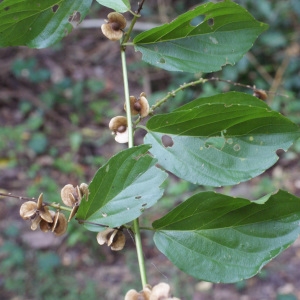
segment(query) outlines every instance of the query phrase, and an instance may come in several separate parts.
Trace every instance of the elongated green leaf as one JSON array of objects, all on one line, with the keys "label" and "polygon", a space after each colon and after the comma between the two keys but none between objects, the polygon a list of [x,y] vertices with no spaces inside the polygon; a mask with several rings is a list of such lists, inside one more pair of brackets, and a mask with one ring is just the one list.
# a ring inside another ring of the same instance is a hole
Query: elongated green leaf
[{"label": "elongated green leaf", "polygon": [[188,199],[165,216],[153,223],[156,232],[154,238],[155,243],[159,250],[171,260],[173,264],[185,272],[199,279],[214,282],[235,282],[255,275],[263,266],[293,243],[300,233],[299,223],[300,219],[300,199],[284,191],[280,191],[273,195],[263,204],[257,204],[241,198],[235,198],[211,192],[199,193]]},{"label": "elongated green leaf", "polygon": [[130,4],[128,0],[95,0],[102,5],[110,8],[118,12],[125,12],[129,10],[130,10]]},{"label": "elongated green leaf", "polygon": [[287,150],[300,135],[299,127],[280,114],[272,110],[262,101],[248,94],[233,92],[197,99],[168,114],[154,116],[147,122],[148,133],[145,138],[145,143],[152,144],[151,152],[163,167],[177,176],[193,183],[214,186],[235,184],[252,178],[262,173],[276,162],[278,158],[276,151],[280,149]]},{"label": "elongated green leaf", "polygon": [[44,48],[49,46],[62,39],[68,33],[72,30],[73,26],[81,22],[87,13],[93,0],[8,0],[0,2],[0,47],[25,45],[34,48]]},{"label": "elongated green leaf", "polygon": [[219,70],[226,64],[235,64],[252,46],[259,34],[266,30],[268,26],[255,20],[243,7],[229,1],[218,3],[206,3],[180,16],[172,22],[139,34],[134,40],[135,49],[143,54],[142,59],[151,64],[164,69],[172,71],[199,72],[211,72]]},{"label": "elongated green leaf", "polygon": [[161,198],[163,191],[160,186],[166,178],[167,174],[155,166],[156,160],[147,154],[150,145],[144,145],[135,147],[122,151],[113,157],[102,167],[98,170],[89,186],[89,193],[88,201],[83,200],[76,215],[77,219],[88,221],[84,224],[90,231],[101,231],[102,228],[91,223],[99,224],[111,227],[117,227],[133,220],[140,216],[144,210],[152,206]]}]

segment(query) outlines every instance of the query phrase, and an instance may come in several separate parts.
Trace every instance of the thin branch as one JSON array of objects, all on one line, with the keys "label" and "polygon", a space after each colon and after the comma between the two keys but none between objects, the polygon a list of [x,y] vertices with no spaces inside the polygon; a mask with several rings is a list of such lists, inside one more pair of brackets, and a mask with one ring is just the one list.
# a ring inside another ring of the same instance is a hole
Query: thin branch
[{"label": "thin branch", "polygon": [[140,14],[141,11],[143,7],[143,5],[145,1],[146,0],[143,0],[137,4],[139,5],[137,12],[136,10],[136,14]]}]

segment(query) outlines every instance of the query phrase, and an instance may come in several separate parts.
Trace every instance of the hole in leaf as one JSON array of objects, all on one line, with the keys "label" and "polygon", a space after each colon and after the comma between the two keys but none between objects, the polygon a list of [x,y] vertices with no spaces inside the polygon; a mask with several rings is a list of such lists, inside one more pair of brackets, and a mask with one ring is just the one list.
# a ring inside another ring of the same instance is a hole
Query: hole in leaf
[{"label": "hole in leaf", "polygon": [[160,58],[159,63],[165,64],[164,63],[166,62],[164,58]]},{"label": "hole in leaf", "polygon": [[141,205],[144,207],[147,206],[147,203],[145,203]]},{"label": "hole in leaf", "polygon": [[81,13],[78,11],[74,11],[72,15],[70,16],[68,20],[70,24],[74,27],[76,27],[79,23],[81,19]]},{"label": "hole in leaf", "polygon": [[60,5],[55,4],[57,5],[52,6],[52,10],[54,14],[57,10],[58,10],[59,6]]},{"label": "hole in leaf", "polygon": [[161,138],[163,146],[166,148],[168,147],[172,147],[174,143],[172,138],[171,137],[167,135],[163,135]]},{"label": "hole in leaf", "polygon": [[135,199],[139,200],[139,198],[140,200],[142,196],[136,196]]},{"label": "hole in leaf", "polygon": [[10,8],[10,6],[8,6],[3,9],[6,11],[8,11]]},{"label": "hole in leaf", "polygon": [[190,21],[190,25],[195,27],[202,23],[204,21],[205,17],[204,15],[200,15],[194,18]]},{"label": "hole in leaf", "polygon": [[210,26],[210,27],[214,25],[214,19],[213,18],[209,18],[207,21],[208,26]]}]

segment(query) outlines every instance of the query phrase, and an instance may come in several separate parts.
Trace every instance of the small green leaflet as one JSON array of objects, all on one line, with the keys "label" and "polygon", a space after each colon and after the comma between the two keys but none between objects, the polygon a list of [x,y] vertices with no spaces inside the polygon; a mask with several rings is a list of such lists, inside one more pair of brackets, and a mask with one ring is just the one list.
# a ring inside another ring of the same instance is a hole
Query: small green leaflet
[{"label": "small green leaflet", "polygon": [[141,145],[120,152],[114,156],[104,165],[98,170],[89,186],[89,194],[88,201],[82,200],[75,218],[88,222],[83,223],[87,229],[93,231],[102,231],[104,228],[99,225],[113,227],[118,227],[135,219],[141,215],[144,210],[152,206],[162,197],[163,189],[160,187],[168,175],[163,171],[155,166],[156,160],[147,153],[150,147],[149,145]]},{"label": "small green leaflet", "polygon": [[226,283],[235,282],[254,276],[263,266],[293,243],[300,233],[300,199],[284,191],[279,191],[262,204],[239,198],[235,198],[211,192],[200,193],[193,196],[174,209],[162,218],[152,223],[155,230],[154,240],[157,247],[173,264],[186,273],[201,280]]},{"label": "small green leaflet", "polygon": [[[236,92],[230,92],[210,97],[197,99],[167,114],[157,115],[149,119],[146,125],[149,131],[145,137],[145,143],[153,145],[150,151],[163,167],[177,176],[193,183],[212,186],[231,185],[250,179],[262,173],[279,159],[275,152],[279,149],[287,150],[300,135],[298,126],[277,112],[273,111],[262,101],[250,95]],[[169,143],[164,142],[167,138]]]},{"label": "small green leaflet", "polygon": [[254,42],[259,35],[268,28],[268,25],[262,23],[255,20],[244,8],[233,2],[229,1],[218,3],[206,3],[197,7],[196,8],[181,15],[176,19],[170,23],[151,29],[136,36],[133,41],[136,51],[140,51],[143,55],[142,59],[147,62],[153,65],[170,71],[199,72],[211,72],[219,70],[225,65],[229,64],[233,65],[251,48]]},{"label": "small green leaflet", "polygon": [[25,45],[32,48],[45,48],[55,43],[63,38],[68,33],[72,30],[73,26],[72,24],[76,25],[82,21],[88,12],[93,0],[17,0],[5,0],[0,3],[0,46],[3,47]]},{"label": "small green leaflet", "polygon": [[118,12],[125,12],[129,10],[130,10],[130,4],[128,0],[95,0],[102,5],[112,9]]}]

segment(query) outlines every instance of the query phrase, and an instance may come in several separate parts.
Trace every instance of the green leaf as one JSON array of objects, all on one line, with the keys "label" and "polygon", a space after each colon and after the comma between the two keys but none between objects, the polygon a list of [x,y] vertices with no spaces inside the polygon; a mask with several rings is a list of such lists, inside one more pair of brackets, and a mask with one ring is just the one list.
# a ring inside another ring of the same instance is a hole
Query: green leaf
[{"label": "green leaf", "polygon": [[72,30],[74,24],[76,25],[81,22],[89,10],[92,0],[17,0],[5,0],[0,3],[0,47],[25,45],[34,48],[45,48],[55,43],[63,38],[68,33]]},{"label": "green leaf", "polygon": [[142,33],[135,37],[133,41],[136,51],[140,51],[143,55],[142,59],[147,62],[155,66],[171,71],[200,72],[211,72],[219,70],[225,65],[229,64],[233,65],[251,48],[258,35],[267,29],[267,25],[257,21],[243,8],[235,3],[228,1],[218,3],[206,3],[196,8],[181,15],[171,23],[163,25]]},{"label": "green leaf", "polygon": [[[77,219],[87,221],[84,226],[91,231],[99,231],[103,230],[99,225],[114,227],[118,227],[139,217],[143,211],[153,205],[161,198],[163,191],[160,186],[168,175],[163,171],[155,166],[156,160],[147,154],[150,147],[149,145],[143,145],[122,151],[113,157],[104,165],[98,170],[89,186],[89,193],[88,201],[82,200],[76,215]],[[92,224],[99,224],[98,226]]]},{"label": "green leaf", "polygon": [[152,223],[155,230],[154,241],[159,250],[171,260],[178,268],[196,278],[207,281],[229,283],[248,278],[256,274],[263,266],[293,243],[300,233],[299,223],[300,219],[300,199],[284,191],[280,191],[269,197],[268,201],[263,204],[259,204],[240,198],[234,198],[212,192],[199,193],[188,199],[162,218]]},{"label": "green leaf", "polygon": [[130,4],[128,0],[95,0],[102,5],[112,9],[118,12],[125,12],[129,10],[130,10]]},{"label": "green leaf", "polygon": [[287,150],[300,135],[298,126],[277,112],[273,111],[262,101],[250,95],[236,92],[230,92],[210,97],[197,99],[167,114],[154,116],[146,124],[149,131],[145,138],[145,143],[153,145],[150,151],[158,160],[159,164],[179,177],[194,183],[212,186],[231,185],[250,179],[262,173],[279,159],[275,152],[279,149]]}]

